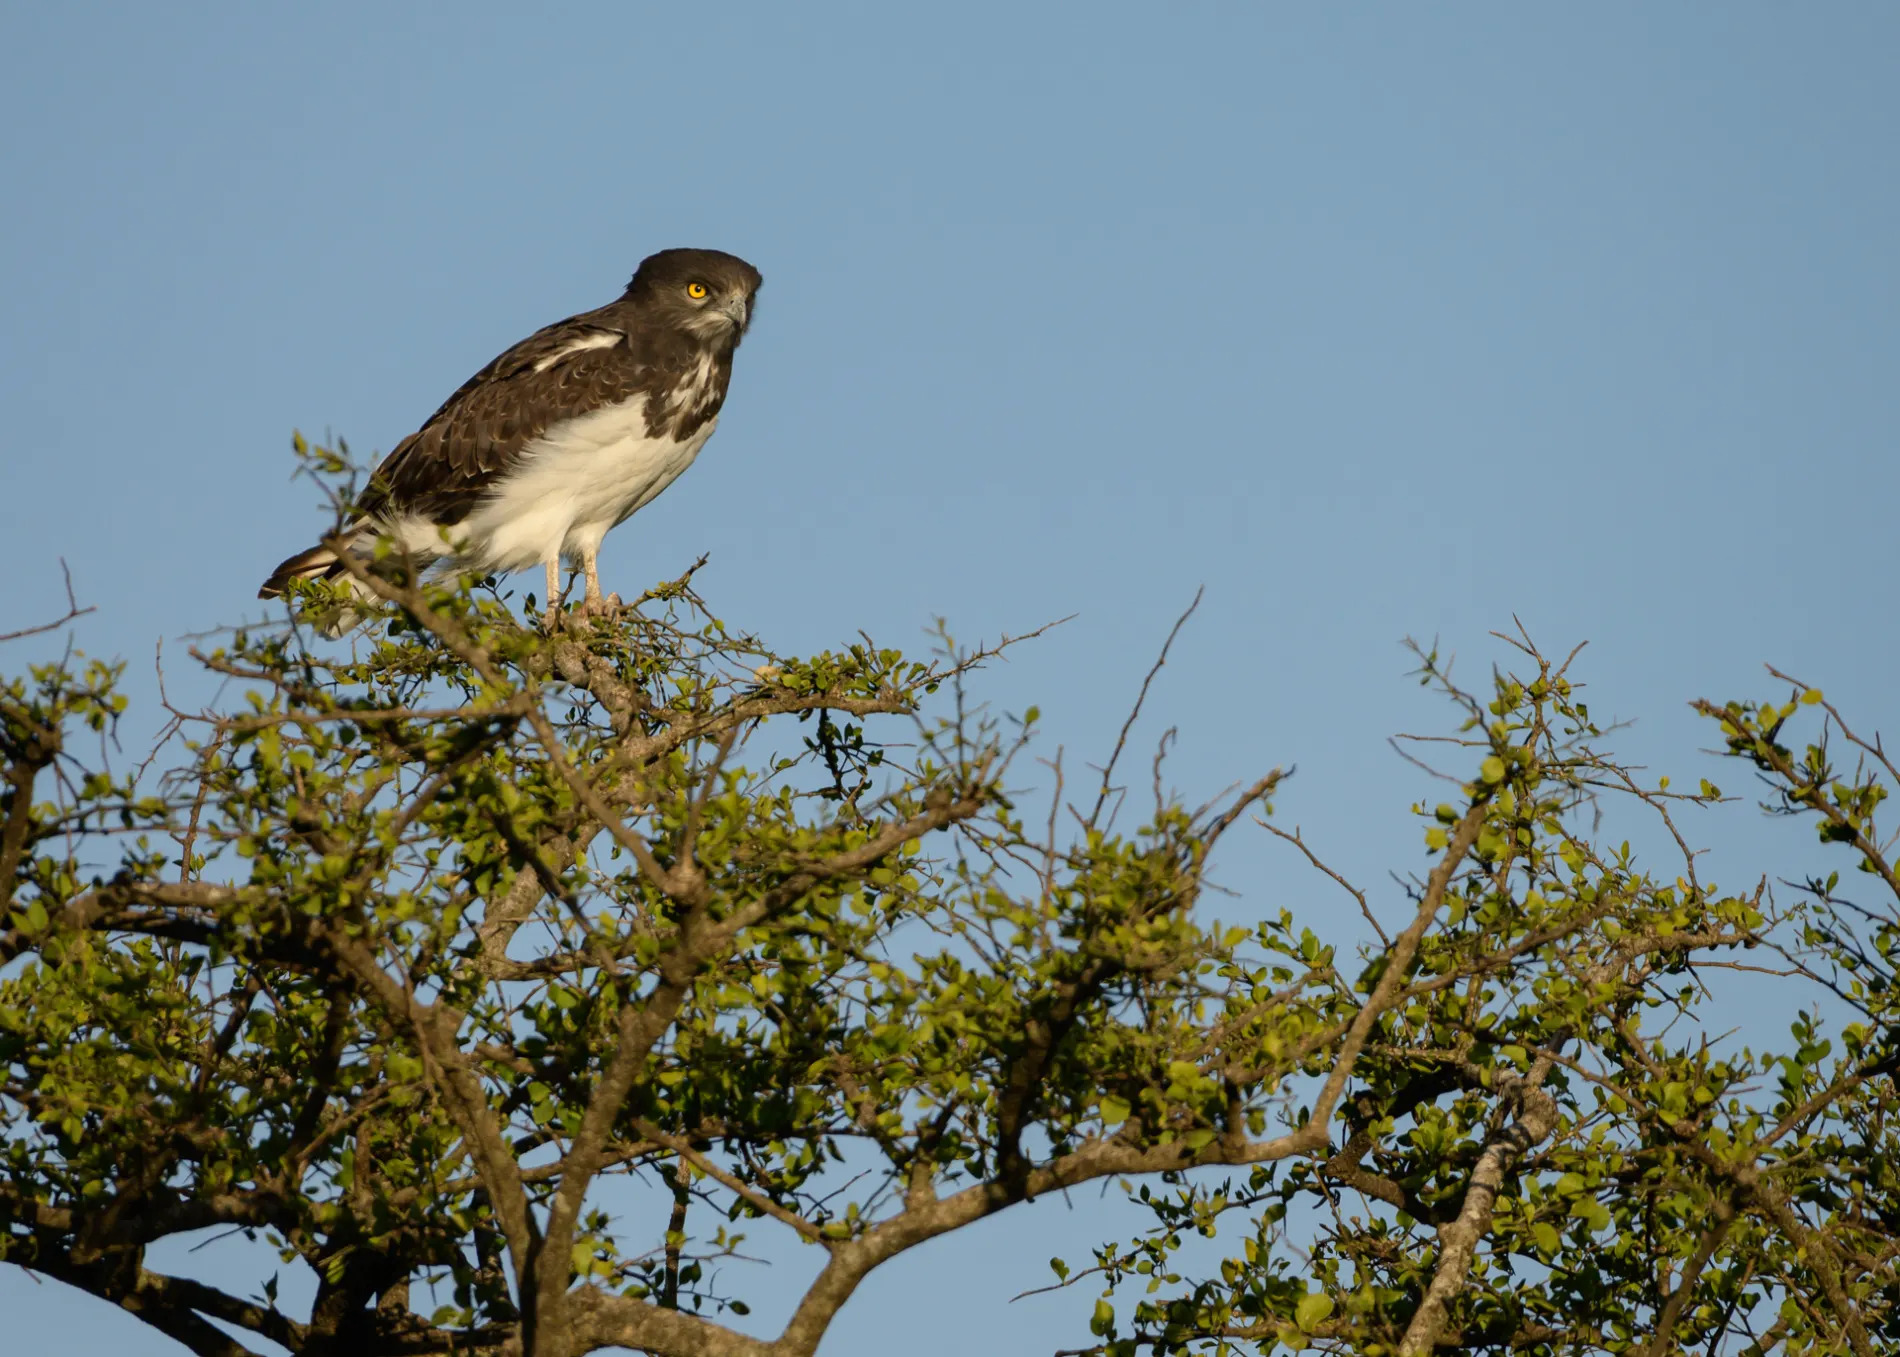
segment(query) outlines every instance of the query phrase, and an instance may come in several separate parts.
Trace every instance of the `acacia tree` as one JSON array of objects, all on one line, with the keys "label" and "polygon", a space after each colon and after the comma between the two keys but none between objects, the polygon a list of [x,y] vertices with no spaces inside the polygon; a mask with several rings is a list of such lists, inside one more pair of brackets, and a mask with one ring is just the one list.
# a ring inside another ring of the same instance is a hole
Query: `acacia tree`
[{"label": "acacia tree", "polygon": [[[0,1258],[80,1287],[210,1357],[237,1357],[251,1334],[299,1353],[572,1356],[616,1345],[677,1357],[794,1357],[816,1351],[837,1311],[883,1262],[990,1215],[1095,1179],[1125,1182],[1147,1222],[1131,1238],[1055,1260],[1053,1283],[1102,1291],[1081,1353],[1269,1352],[1896,1352],[1893,974],[1900,882],[1874,817],[1896,770],[1804,684],[1785,703],[1702,705],[1731,752],[1768,780],[1776,812],[1810,817],[1861,869],[1870,894],[1850,899],[1836,878],[1726,892],[1703,880],[1681,814],[1722,794],[1647,784],[1608,755],[1568,669],[1524,644],[1520,668],[1473,696],[1420,655],[1457,717],[1436,750],[1445,799],[1420,806],[1429,870],[1377,904],[1270,816],[1278,771],[1197,810],[1154,788],[1137,824],[1116,781],[1128,735],[1080,791],[1033,757],[1036,715],[993,717],[968,692],[988,650],[918,662],[866,641],[812,657],[787,656],[716,621],[684,577],[609,621],[545,631],[486,589],[417,587],[395,573],[359,577],[388,607],[354,648],[314,641],[300,625],[242,631],[199,661],[238,684],[242,701],[178,718],[171,771],[141,779],[83,751],[125,708],[114,666],[80,661],[36,667],[0,687],[0,1109]],[[1241,901],[1242,924],[1217,924],[1202,901],[1212,852],[1238,826],[1276,835],[1358,904],[1375,939],[1347,958],[1297,911]],[[317,1279],[309,1308],[238,1295],[149,1266],[153,1246],[208,1226],[244,1230]],[[1697,1015],[1732,971],[1771,972],[1803,1012],[1779,1053],[1718,1041]],[[743,1272],[720,1263],[766,1232],[810,1250],[816,1276],[771,1338],[749,1334]],[[1652,815],[1680,856],[1660,873],[1593,835],[1606,800]]]}]

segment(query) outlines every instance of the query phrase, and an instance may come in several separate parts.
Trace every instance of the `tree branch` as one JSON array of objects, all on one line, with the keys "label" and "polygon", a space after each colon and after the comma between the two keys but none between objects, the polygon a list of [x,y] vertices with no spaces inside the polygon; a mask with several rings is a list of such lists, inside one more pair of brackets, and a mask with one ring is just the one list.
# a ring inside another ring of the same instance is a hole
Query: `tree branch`
[{"label": "tree branch", "polygon": [[1559,1119],[1558,1105],[1539,1087],[1551,1068],[1549,1061],[1539,1061],[1524,1079],[1512,1082],[1507,1095],[1517,1114],[1487,1140],[1472,1173],[1458,1218],[1439,1229],[1439,1257],[1429,1289],[1398,1347],[1398,1357],[1422,1357],[1432,1351],[1448,1319],[1449,1305],[1462,1289],[1478,1242],[1489,1232],[1498,1191],[1519,1157],[1550,1134]]}]

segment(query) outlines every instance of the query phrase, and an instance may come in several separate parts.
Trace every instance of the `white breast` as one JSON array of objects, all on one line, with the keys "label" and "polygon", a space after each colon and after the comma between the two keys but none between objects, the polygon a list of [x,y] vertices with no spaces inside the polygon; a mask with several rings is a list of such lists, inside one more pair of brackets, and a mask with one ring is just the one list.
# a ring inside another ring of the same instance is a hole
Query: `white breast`
[{"label": "white breast", "polygon": [[606,532],[654,499],[689,466],[713,431],[717,419],[707,421],[685,439],[647,435],[644,395],[557,426],[525,449],[517,469],[497,485],[487,501],[451,532],[464,542],[458,560],[465,568],[487,571],[518,571],[560,555],[575,559],[594,554]]}]

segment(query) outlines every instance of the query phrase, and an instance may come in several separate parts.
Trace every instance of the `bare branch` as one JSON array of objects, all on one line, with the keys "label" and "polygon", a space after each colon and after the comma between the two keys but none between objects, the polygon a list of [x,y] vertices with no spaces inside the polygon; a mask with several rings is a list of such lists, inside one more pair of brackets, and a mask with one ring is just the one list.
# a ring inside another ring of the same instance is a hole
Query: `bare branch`
[{"label": "bare branch", "polygon": [[60,562],[67,601],[67,611],[61,616],[49,622],[0,634],[0,643],[58,630],[79,617],[84,616],[96,611],[96,607],[92,605],[82,607],[77,602],[68,563],[62,558]]},{"label": "bare branch", "polygon": [[1154,663],[1143,680],[1136,699],[1122,727],[1110,756],[1102,770],[1102,781],[1096,802],[1087,820],[1089,827],[1097,827],[1106,803],[1112,792],[1113,774],[1134,725],[1138,719],[1154,679],[1165,665],[1173,643],[1188,620],[1198,608],[1204,593],[1203,586],[1198,588],[1192,601],[1174,623]]}]

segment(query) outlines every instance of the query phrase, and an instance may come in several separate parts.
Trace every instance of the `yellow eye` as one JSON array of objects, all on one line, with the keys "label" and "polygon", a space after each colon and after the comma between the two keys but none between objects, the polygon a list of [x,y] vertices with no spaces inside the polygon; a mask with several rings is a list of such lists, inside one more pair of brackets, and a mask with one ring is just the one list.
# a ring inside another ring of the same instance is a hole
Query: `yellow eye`
[{"label": "yellow eye", "polygon": [[695,281],[688,284],[686,290],[689,297],[695,300],[700,300],[706,298],[708,294],[708,289],[703,283]]}]

